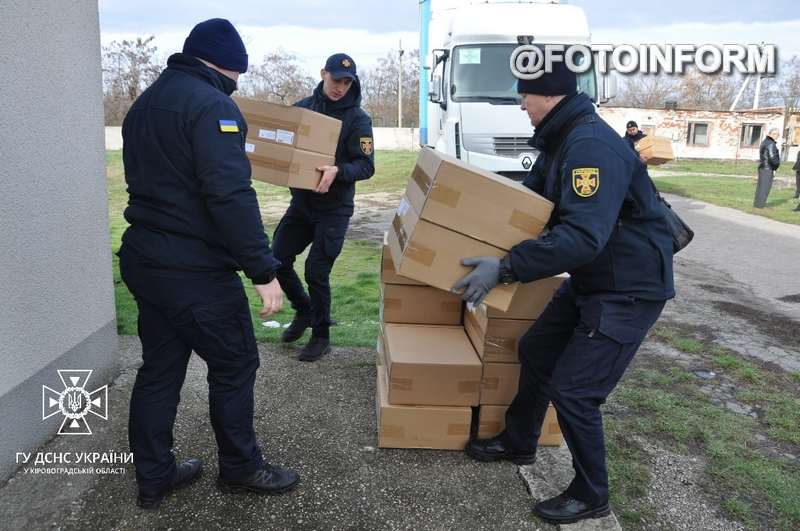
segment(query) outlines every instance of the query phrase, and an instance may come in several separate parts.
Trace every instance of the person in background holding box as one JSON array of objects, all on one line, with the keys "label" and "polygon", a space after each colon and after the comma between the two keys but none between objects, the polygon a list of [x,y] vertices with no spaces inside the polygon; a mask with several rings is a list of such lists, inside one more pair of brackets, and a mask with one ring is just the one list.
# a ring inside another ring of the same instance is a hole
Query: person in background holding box
[{"label": "person in background holding box", "polygon": [[[644,132],[639,129],[637,122],[631,120],[626,123],[626,132],[623,138],[634,152],[638,153],[636,149],[636,143],[647,136]],[[646,160],[643,156],[639,155],[641,161],[646,163]]]},{"label": "person in background holding box", "polygon": [[274,273],[280,265],[269,249],[244,147],[246,124],[231,97],[239,75],[247,70],[248,55],[237,31],[226,19],[211,19],[197,25],[186,39],[182,53],[172,55],[160,76],[135,102],[123,122],[123,161],[130,199],[124,215],[130,226],[123,235],[119,253],[121,277],[136,299],[143,361],[137,375],[130,402],[129,440],[134,459],[141,508],[155,509],[169,492],[193,482],[202,472],[202,463],[195,458],[177,465],[173,451],[173,427],[187,366],[193,349],[207,363],[210,415],[218,446],[219,468],[218,486],[224,491],[242,490],[275,494],[292,489],[300,477],[294,472],[265,463],[253,429],[253,390],[259,358],[248,300],[237,271],[242,268],[263,301],[262,317],[281,310],[282,294]]},{"label": "person in background holding box", "polygon": [[[288,209],[275,230],[272,247],[276,257],[282,264],[277,273],[279,282],[296,313],[292,322],[282,335],[283,342],[293,342],[300,338],[308,327],[312,327],[312,337],[299,356],[300,361],[314,361],[330,351],[329,335],[331,298],[329,276],[335,261],[342,249],[350,218],[354,209],[355,182],[371,178],[374,173],[373,134],[371,120],[361,107],[361,89],[354,60],[346,54],[339,53],[329,57],[321,74],[322,79],[312,95],[294,104],[342,120],[342,126],[335,158],[336,165],[318,168],[324,173],[316,191],[291,189],[292,199]],[[304,251],[311,244],[305,267],[305,277],[309,291],[308,295],[294,269],[295,257]]]},{"label": "person in background holding box", "polygon": [[506,429],[494,438],[472,440],[465,449],[469,456],[482,461],[510,460],[517,463],[534,463],[538,438],[550,400],[554,404],[562,431],[573,458],[575,477],[564,493],[534,505],[536,515],[559,524],[608,514],[608,482],[600,406],[616,385],[646,335],[659,316],[667,299],[674,297],[672,265],[672,237],[643,163],[611,128],[596,115],[591,99],[576,91],[577,78],[562,62],[555,62],[553,71],[533,80],[518,80],[518,90],[523,97],[522,104],[536,129],[531,144],[542,152],[523,184],[554,202],[555,206],[545,235],[516,244],[504,258],[482,257],[465,259],[462,263],[476,268],[453,287],[464,290],[463,299],[477,305],[497,283],[529,282],[568,271],[572,277],[562,284],[545,310],[519,342],[520,375],[518,392],[506,413]]}]

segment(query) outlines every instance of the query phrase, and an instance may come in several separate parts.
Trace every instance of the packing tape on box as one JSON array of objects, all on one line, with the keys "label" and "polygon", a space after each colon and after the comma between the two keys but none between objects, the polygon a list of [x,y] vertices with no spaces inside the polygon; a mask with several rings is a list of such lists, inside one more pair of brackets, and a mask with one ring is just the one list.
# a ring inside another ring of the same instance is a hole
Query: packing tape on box
[{"label": "packing tape on box", "polygon": [[497,390],[499,387],[499,377],[493,377],[491,378],[486,378],[482,379],[481,384],[481,388],[488,390]]},{"label": "packing tape on box", "polygon": [[409,259],[416,262],[429,267],[434,261],[436,256],[436,252],[424,246],[418,245],[411,243],[406,249],[404,256]]},{"label": "packing tape on box", "polygon": [[516,352],[517,348],[517,339],[513,338],[500,337],[494,336],[486,336],[484,341],[486,346],[505,351]]},{"label": "packing tape on box", "polygon": [[277,159],[259,156],[258,159],[251,159],[251,163],[257,166],[264,167],[292,174],[297,174],[300,170],[300,165],[297,163],[291,163]]},{"label": "packing tape on box", "polygon": [[432,180],[419,166],[415,166],[412,172],[411,177],[426,196],[430,188]]},{"label": "packing tape on box", "polygon": [[402,224],[399,214],[396,214],[393,220],[392,225],[397,236],[401,252],[405,250],[406,245],[407,241],[407,236]]},{"label": "packing tape on box", "polygon": [[532,216],[517,209],[512,211],[508,224],[534,236],[540,232],[544,224],[539,220]]},{"label": "packing tape on box", "polygon": [[390,310],[398,310],[402,309],[403,305],[402,299],[396,298],[383,298],[383,308]]},{"label": "packing tape on box", "polygon": [[456,208],[462,193],[455,189],[437,183],[433,185],[433,186],[428,198],[431,200],[440,203],[452,208]]},{"label": "packing tape on box", "polygon": [[464,436],[468,436],[470,431],[470,425],[463,423],[453,423],[447,425],[447,435]]},{"label": "packing tape on box", "polygon": [[442,312],[447,313],[460,313],[461,309],[461,300],[455,301],[448,301],[442,302],[440,307]]},{"label": "packing tape on box", "polygon": [[459,394],[471,394],[479,392],[480,388],[480,381],[459,381],[457,385],[457,389]]},{"label": "packing tape on box", "polygon": [[413,386],[412,379],[404,378],[400,378],[390,377],[390,384],[392,389],[399,391],[411,391]]},{"label": "packing tape on box", "polygon": [[405,429],[403,426],[391,425],[384,425],[379,428],[380,435],[387,437],[394,438],[405,438]]}]

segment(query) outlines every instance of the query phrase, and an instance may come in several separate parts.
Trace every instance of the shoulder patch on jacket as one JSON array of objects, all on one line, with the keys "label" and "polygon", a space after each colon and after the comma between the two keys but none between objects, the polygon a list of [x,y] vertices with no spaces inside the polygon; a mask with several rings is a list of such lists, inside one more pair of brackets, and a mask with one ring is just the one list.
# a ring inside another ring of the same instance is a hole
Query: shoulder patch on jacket
[{"label": "shoulder patch on jacket", "polygon": [[576,168],[572,170],[572,188],[579,197],[586,198],[595,194],[599,188],[600,183],[599,168]]},{"label": "shoulder patch on jacket", "polygon": [[360,147],[363,153],[368,156],[372,154],[374,149],[373,146],[373,137],[360,137]]},{"label": "shoulder patch on jacket", "polygon": [[219,128],[221,132],[226,133],[239,133],[239,128],[238,123],[234,120],[227,120],[219,119]]}]

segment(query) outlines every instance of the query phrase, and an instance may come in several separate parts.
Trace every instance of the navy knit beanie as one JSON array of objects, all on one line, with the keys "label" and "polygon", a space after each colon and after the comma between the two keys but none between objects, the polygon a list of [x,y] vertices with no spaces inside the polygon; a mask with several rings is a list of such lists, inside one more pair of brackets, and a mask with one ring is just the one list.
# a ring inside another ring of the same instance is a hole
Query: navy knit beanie
[{"label": "navy knit beanie", "polygon": [[537,79],[518,79],[517,84],[517,92],[521,94],[530,94],[551,96],[562,95],[573,95],[577,90],[577,75],[567,67],[566,61],[554,61],[552,64],[552,72],[544,74]]},{"label": "navy knit beanie", "polygon": [[197,24],[186,39],[183,48],[183,53],[205,60],[221,68],[242,73],[246,73],[248,66],[248,56],[243,42],[238,32],[228,20],[219,18],[213,18]]}]

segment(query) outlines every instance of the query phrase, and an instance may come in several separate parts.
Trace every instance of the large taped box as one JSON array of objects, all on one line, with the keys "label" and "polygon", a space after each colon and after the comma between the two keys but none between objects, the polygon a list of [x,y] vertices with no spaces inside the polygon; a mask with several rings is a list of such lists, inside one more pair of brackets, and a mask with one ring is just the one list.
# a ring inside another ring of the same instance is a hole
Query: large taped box
[{"label": "large taped box", "polygon": [[289,106],[239,97],[234,99],[248,125],[248,138],[269,143],[273,143],[322,154],[335,155],[342,124],[340,120],[301,107]]},{"label": "large taped box", "polygon": [[377,367],[376,408],[378,435],[378,448],[411,448],[457,450],[463,450],[468,440],[471,426],[472,407],[420,406],[394,405],[389,403],[389,399],[386,373],[384,367]]},{"label": "large taped box", "polygon": [[443,325],[460,325],[462,321],[462,302],[461,297],[453,293],[428,286],[421,286],[390,284],[381,284],[380,318],[382,322],[393,323]]},{"label": "large taped box", "polygon": [[470,165],[425,146],[421,150],[406,191],[406,196],[422,219],[505,250],[524,240],[535,238],[539,235],[549,220],[553,207],[551,202],[515,181]]},{"label": "large taped box", "polygon": [[321,179],[322,173],[316,168],[326,165],[333,165],[335,160],[334,155],[328,155],[297,149],[287,146],[278,144],[254,141],[248,138],[245,144],[245,150],[251,163],[251,177],[256,180],[284,187],[315,190]]},{"label": "large taped box", "polygon": [[384,353],[385,366],[388,372],[389,384],[388,395],[390,404],[403,405],[476,406],[479,402],[482,368],[481,363],[462,327],[383,323]]},{"label": "large taped box", "polygon": [[[490,438],[496,436],[505,429],[505,415],[509,406],[483,405],[479,407],[478,418],[478,438]],[[540,437],[538,441],[538,446],[560,446],[564,440],[559,426],[555,409],[551,404],[548,408],[542,427]]]},{"label": "large taped box", "polygon": [[488,318],[486,306],[482,304],[473,310],[464,312],[464,327],[478,355],[484,362],[505,363],[519,363],[518,352],[519,339],[528,331],[534,321],[523,320]]},{"label": "large taped box", "polygon": [[663,137],[653,135],[649,135],[641,139],[635,144],[635,148],[644,159],[647,165],[661,165],[674,159],[674,153],[671,138]]},{"label": "large taped box", "polygon": [[487,310],[487,317],[492,318],[531,320],[537,320],[559,287],[570,277],[566,274],[555,276],[527,283],[515,283],[516,289],[509,306],[505,311],[490,307]]},{"label": "large taped box", "polygon": [[[474,268],[461,265],[461,259],[469,257],[484,256],[504,256],[506,251],[427,221],[422,219],[405,196],[401,201],[392,223],[388,236],[388,242],[396,273],[446,291],[450,290],[454,284]],[[508,286],[500,284],[489,292],[484,300],[487,305],[503,311],[508,309],[519,283],[515,283]]]},{"label": "large taped box", "polygon": [[415,280],[404,277],[396,274],[394,265],[392,260],[388,242],[388,232],[384,232],[383,238],[381,270],[381,282],[388,284],[393,284],[412,285],[423,286],[424,284]]},{"label": "large taped box", "polygon": [[510,405],[516,395],[518,387],[520,371],[521,367],[519,363],[484,363],[481,383],[480,404],[495,405]]}]

